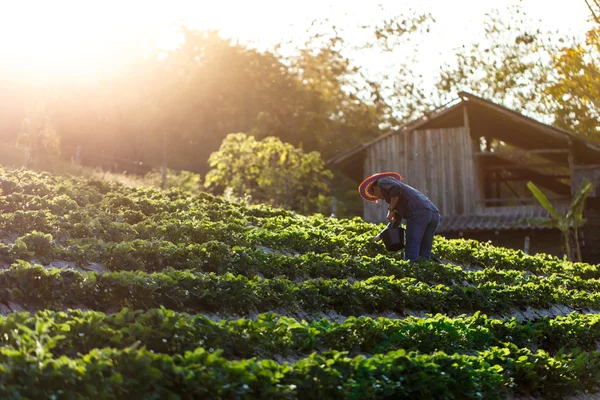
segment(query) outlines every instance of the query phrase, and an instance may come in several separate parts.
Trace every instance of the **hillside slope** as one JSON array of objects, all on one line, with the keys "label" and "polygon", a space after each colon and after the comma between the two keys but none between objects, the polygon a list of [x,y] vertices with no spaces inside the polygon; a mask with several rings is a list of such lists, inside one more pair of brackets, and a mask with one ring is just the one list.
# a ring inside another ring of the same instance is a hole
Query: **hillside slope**
[{"label": "hillside slope", "polygon": [[283,398],[288,399],[339,398],[505,398],[509,396],[555,398],[596,392],[600,371],[600,353],[596,350],[600,334],[600,266],[567,262],[547,256],[533,256],[472,241],[436,239],[433,254],[444,261],[409,264],[370,240],[382,227],[360,221],[301,216],[284,210],[234,203],[205,194],[193,197],[184,192],[128,188],[114,184],[19,171],[0,170],[0,267],[0,341],[0,398]]}]

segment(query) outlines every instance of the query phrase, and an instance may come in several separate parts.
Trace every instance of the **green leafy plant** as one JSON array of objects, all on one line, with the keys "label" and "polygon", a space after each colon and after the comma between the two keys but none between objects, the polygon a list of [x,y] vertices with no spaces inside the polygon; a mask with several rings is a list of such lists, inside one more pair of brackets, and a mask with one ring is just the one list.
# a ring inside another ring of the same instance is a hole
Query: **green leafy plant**
[{"label": "green leafy plant", "polygon": [[220,149],[210,155],[209,162],[212,169],[206,174],[205,187],[209,188],[216,187],[221,189],[232,188],[240,196],[250,196],[254,202],[266,203],[296,211],[309,212],[321,212],[330,207],[329,202],[323,197],[329,194],[328,182],[334,175],[326,169],[319,153],[315,151],[308,153],[274,137],[267,137],[260,141],[243,133],[229,134],[223,141]]},{"label": "green leafy plant", "polygon": [[586,222],[583,217],[583,212],[586,198],[593,191],[593,185],[586,177],[582,182],[574,195],[567,212],[564,216],[559,213],[539,188],[532,182],[528,182],[527,186],[541,205],[545,209],[550,213],[550,218],[532,220],[534,223],[541,224],[559,229],[563,236],[566,254],[569,260],[574,260],[576,256],[572,253],[574,248],[577,255],[577,260],[581,262],[581,251],[579,237],[579,230]]},{"label": "green leafy plant", "polygon": [[[193,195],[182,189],[135,188],[21,170],[4,172],[4,180],[14,182],[9,194],[0,196],[0,308],[0,363],[3,373],[0,398],[122,397],[173,398],[218,397],[245,398],[504,398],[511,395],[562,398],[577,391],[595,392],[600,375],[599,316],[586,310],[600,308],[600,267],[541,254],[533,255],[472,240],[435,238],[433,251],[443,262],[407,263],[394,253],[381,254],[370,238],[382,228],[358,219],[344,220],[228,200],[203,192]],[[576,206],[569,215],[576,227],[584,222]],[[42,263],[57,261],[56,268],[32,265],[34,259]],[[540,314],[566,315],[552,318]]]}]

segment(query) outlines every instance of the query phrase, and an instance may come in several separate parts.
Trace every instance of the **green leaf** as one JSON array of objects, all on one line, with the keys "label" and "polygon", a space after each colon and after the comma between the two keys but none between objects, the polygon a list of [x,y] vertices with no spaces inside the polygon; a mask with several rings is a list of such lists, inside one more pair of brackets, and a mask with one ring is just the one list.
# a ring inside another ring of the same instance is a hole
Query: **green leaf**
[{"label": "green leaf", "polygon": [[543,193],[533,182],[529,181],[526,185],[536,198],[542,207],[547,210],[554,219],[559,220],[563,218],[555,209],[547,198]]},{"label": "green leaf", "polygon": [[568,221],[572,222],[574,227],[580,227],[583,217],[583,211],[586,199],[593,189],[593,184],[586,178],[580,185],[580,186],[576,192],[574,197],[569,208],[566,218]]}]

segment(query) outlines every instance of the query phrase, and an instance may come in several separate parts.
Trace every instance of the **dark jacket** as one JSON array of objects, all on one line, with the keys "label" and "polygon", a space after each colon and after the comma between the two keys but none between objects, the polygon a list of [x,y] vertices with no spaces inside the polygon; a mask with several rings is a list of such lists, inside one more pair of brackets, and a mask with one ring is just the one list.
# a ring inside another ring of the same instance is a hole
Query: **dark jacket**
[{"label": "dark jacket", "polygon": [[400,197],[395,207],[396,212],[401,218],[406,219],[414,212],[423,209],[428,209],[439,213],[438,208],[421,192],[402,182],[390,177],[386,177],[378,180],[377,185],[381,190],[386,202],[389,204],[392,197]]}]

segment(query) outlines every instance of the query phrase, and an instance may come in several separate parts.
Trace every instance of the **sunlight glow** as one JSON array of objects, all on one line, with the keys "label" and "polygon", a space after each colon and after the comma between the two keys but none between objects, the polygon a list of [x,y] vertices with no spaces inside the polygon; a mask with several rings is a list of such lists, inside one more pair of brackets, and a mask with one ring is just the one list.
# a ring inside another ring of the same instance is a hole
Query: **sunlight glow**
[{"label": "sunlight glow", "polygon": [[122,56],[134,50],[139,51],[153,47],[155,37],[160,35],[168,24],[160,20],[157,14],[146,14],[140,3],[124,2],[120,5],[108,2],[66,1],[41,2],[3,2],[0,11],[0,50],[2,55],[1,72],[22,78],[41,79],[49,78],[62,79],[92,77],[100,70],[118,65]]},{"label": "sunlight glow", "polygon": [[[127,54],[149,50],[153,48],[173,49],[181,39],[175,32],[175,20],[194,29],[210,29],[221,30],[223,35],[251,43],[259,48],[265,49],[286,41],[301,43],[306,36],[306,29],[314,19],[328,19],[339,26],[346,25],[350,43],[355,39],[355,26],[366,21],[400,14],[411,9],[418,12],[431,12],[436,20],[431,35],[419,44],[421,64],[435,73],[442,62],[454,54],[453,48],[463,42],[477,39],[476,35],[480,32],[484,14],[494,7],[501,7],[519,2],[511,0],[492,2],[465,0],[454,2],[431,0],[380,1],[384,6],[383,14],[378,9],[376,2],[309,0],[302,2],[263,0],[248,1],[226,0],[218,2],[202,0],[144,1],[134,0],[80,1],[4,1],[0,3],[0,73],[5,77],[18,77],[22,79],[92,79],[104,70],[118,68]],[[576,29],[585,26],[581,22],[586,12],[583,0],[564,8],[564,1],[543,1],[530,0],[519,3],[536,19],[543,18],[551,28]],[[357,63],[375,70],[391,67],[383,55],[374,61],[372,54],[366,54]]]}]

